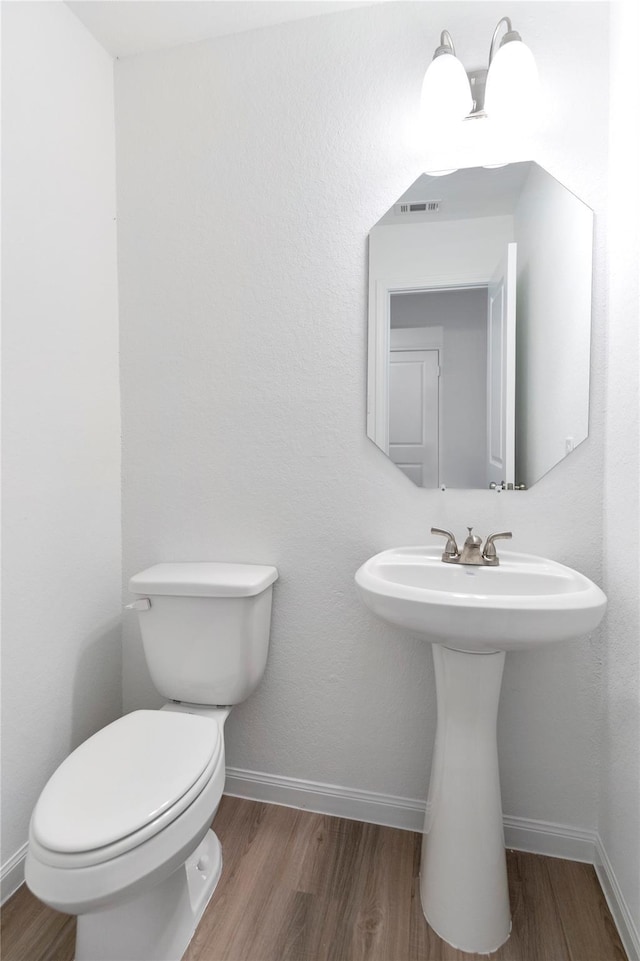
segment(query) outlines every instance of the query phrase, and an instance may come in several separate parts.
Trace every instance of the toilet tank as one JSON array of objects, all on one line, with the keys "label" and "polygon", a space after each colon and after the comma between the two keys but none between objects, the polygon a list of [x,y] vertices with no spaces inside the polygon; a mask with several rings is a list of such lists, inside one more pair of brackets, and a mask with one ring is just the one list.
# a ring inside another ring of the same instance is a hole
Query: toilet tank
[{"label": "toilet tank", "polygon": [[197,562],[158,564],[133,576],[128,584],[131,592],[141,596],[134,606],[137,610],[147,664],[156,689],[167,699],[206,705],[233,705],[246,699],[259,683],[266,666],[270,631],[272,586],[279,575],[275,567],[249,564]]}]

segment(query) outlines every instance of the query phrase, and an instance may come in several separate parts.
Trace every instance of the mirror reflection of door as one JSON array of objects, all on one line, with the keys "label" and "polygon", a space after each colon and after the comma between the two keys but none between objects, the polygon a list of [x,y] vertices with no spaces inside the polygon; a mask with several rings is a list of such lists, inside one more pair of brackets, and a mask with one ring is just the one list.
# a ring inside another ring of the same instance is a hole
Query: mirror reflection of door
[{"label": "mirror reflection of door", "polygon": [[438,388],[439,364],[438,351],[428,350],[396,351],[392,349],[390,356],[389,443],[389,454],[394,463],[419,487],[436,487],[439,482],[438,420],[439,414]]},{"label": "mirror reflection of door", "polygon": [[488,380],[488,288],[487,283],[391,292],[390,299],[389,456],[419,487],[485,487],[488,482],[487,384]]},{"label": "mirror reflection of door", "polygon": [[[394,462],[418,487],[436,487],[439,483],[440,461],[440,386],[442,339],[442,331],[440,327],[420,326],[394,327],[393,320],[399,316],[402,322],[407,321],[407,306],[414,308],[414,303],[407,299],[416,295],[397,292],[390,296],[391,329],[390,334],[388,415],[389,419],[389,455]],[[421,312],[418,304],[418,317]]]}]

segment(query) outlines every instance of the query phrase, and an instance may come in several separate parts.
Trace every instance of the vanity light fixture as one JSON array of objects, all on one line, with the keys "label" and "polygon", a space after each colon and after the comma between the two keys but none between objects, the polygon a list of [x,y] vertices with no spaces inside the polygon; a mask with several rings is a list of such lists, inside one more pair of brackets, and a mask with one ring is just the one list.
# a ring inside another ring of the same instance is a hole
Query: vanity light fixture
[{"label": "vanity light fixture", "polygon": [[422,90],[422,104],[430,119],[442,121],[454,121],[463,120],[472,110],[474,105],[469,82],[464,66],[455,54],[455,48],[451,36],[447,30],[441,32],[440,45],[435,51],[432,61],[425,74]]},{"label": "vanity light fixture", "polygon": [[[530,50],[523,42],[519,33],[513,29],[510,17],[502,17],[495,28],[490,46],[488,68],[467,72],[456,56],[453,41],[448,31],[443,30],[432,60],[426,72],[422,89],[422,107],[425,118],[430,122],[452,122],[489,117],[512,120],[529,113],[535,106],[538,99],[538,77],[536,63]],[[507,30],[499,40],[500,30],[504,25]]]}]

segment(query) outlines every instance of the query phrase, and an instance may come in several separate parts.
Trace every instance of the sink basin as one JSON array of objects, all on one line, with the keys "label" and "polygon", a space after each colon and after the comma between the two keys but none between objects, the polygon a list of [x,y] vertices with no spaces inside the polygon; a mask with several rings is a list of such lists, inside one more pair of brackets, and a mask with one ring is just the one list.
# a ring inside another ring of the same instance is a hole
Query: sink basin
[{"label": "sink basin", "polygon": [[421,633],[428,641],[466,652],[508,651],[536,647],[585,635],[598,626],[606,607],[606,598],[603,592],[585,576],[559,563],[537,556],[501,550],[499,567],[484,567],[442,563],[442,547],[407,547],[383,551],[366,561],[354,575],[362,601],[376,614],[390,623]]}]

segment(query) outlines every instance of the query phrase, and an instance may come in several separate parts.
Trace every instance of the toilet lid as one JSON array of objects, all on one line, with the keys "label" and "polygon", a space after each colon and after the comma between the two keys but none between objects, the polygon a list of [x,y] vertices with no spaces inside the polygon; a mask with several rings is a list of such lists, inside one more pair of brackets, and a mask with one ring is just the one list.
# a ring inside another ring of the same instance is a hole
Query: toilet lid
[{"label": "toilet lid", "polygon": [[142,710],[124,716],[98,732],[82,744],[64,761],[45,786],[33,814],[32,831],[37,841],[52,851],[73,853],[90,851],[118,841],[159,819],[162,827],[183,797],[191,804],[195,782],[202,778],[201,791],[207,781],[201,777],[221,752],[222,738],[217,722],[209,718],[186,713]]}]

